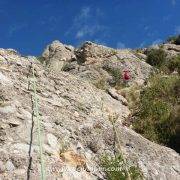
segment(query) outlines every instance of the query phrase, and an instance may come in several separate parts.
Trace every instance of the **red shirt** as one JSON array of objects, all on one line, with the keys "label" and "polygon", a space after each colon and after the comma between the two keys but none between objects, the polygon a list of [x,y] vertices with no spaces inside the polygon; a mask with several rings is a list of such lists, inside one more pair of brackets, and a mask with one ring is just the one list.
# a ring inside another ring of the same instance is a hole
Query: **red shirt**
[{"label": "red shirt", "polygon": [[124,71],[123,75],[123,79],[127,81],[128,79],[129,81],[130,77],[129,71]]}]

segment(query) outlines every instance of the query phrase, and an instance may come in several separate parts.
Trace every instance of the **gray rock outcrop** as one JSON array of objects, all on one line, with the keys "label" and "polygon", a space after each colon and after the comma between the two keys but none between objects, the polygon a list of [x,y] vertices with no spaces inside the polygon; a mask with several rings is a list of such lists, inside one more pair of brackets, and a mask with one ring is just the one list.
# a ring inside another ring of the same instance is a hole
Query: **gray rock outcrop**
[{"label": "gray rock outcrop", "polygon": [[53,41],[52,44],[48,45],[44,51],[42,55],[42,57],[44,60],[47,66],[48,66],[52,69],[57,72],[61,71],[66,62],[67,62],[75,58],[74,51],[74,47],[73,47],[69,45],[65,45],[61,43],[58,41]]},{"label": "gray rock outcrop", "polygon": [[131,82],[139,81],[143,81],[144,82],[149,76],[152,70],[151,66],[144,62],[145,55],[141,55],[133,52],[132,50],[128,49],[121,50],[117,50],[90,42],[85,42],[82,46],[74,51],[75,55],[75,57],[74,61],[70,61],[66,62],[65,66],[62,70],[67,71],[75,75],[91,82],[95,83],[102,79],[103,78],[106,82],[112,81],[113,77],[112,73],[109,71],[119,71],[119,77],[120,79],[124,70],[129,70],[132,78]]}]

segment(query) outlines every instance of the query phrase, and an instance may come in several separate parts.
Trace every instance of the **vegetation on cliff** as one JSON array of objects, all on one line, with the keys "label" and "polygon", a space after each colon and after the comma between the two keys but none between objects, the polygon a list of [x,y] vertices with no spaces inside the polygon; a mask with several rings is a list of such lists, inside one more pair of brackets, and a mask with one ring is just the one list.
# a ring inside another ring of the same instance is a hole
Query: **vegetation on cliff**
[{"label": "vegetation on cliff", "polygon": [[180,73],[180,55],[168,59],[167,55],[163,49],[152,49],[148,54],[147,58],[147,62],[157,68],[155,73],[150,77],[148,81],[148,85],[143,89],[141,93],[138,112],[136,116],[136,120],[134,123],[134,128],[137,132],[141,134],[150,140],[161,144],[169,146],[179,152],[180,152],[180,148],[178,144],[178,140],[180,129],[180,85],[180,78],[178,73]]}]

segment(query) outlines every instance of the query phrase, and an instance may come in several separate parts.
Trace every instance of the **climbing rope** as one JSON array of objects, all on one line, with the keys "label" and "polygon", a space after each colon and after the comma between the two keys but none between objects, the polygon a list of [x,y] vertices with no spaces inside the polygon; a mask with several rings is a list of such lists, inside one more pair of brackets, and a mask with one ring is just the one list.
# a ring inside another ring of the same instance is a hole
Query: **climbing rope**
[{"label": "climbing rope", "polygon": [[45,180],[45,163],[43,153],[42,137],[41,124],[41,119],[39,113],[38,97],[37,96],[36,81],[35,73],[34,71],[34,67],[32,64],[32,73],[33,79],[32,83],[33,85],[34,101],[34,109],[33,109],[37,122],[38,135],[39,151],[40,155],[41,169],[41,180]]}]

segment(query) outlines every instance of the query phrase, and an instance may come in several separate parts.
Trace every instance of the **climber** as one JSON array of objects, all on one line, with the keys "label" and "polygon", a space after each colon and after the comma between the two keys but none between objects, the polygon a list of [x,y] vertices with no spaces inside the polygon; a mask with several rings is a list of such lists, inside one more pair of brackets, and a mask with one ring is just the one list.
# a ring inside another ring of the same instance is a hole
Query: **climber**
[{"label": "climber", "polygon": [[130,79],[131,79],[130,72],[129,70],[124,70],[123,73],[123,80],[126,86],[127,86]]}]

